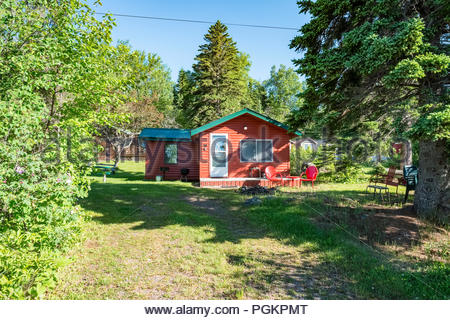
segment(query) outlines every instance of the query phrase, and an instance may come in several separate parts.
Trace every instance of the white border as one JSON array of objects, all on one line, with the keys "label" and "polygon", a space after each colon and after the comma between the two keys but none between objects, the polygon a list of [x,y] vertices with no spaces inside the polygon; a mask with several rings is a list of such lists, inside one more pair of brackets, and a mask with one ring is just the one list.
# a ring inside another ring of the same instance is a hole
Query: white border
[{"label": "white border", "polygon": [[[450,304],[447,300],[435,301],[413,300],[404,301],[374,300],[327,300],[323,301],[313,300],[210,300],[122,300],[95,301],[91,300],[79,301],[68,300],[56,301],[37,301],[0,301],[2,319],[31,319],[35,320],[88,319],[136,319],[168,319],[172,320],[185,319],[192,320],[197,319],[216,320],[220,319],[229,320],[250,320],[257,319],[280,320],[286,319],[319,320],[335,319],[340,320],[358,320],[403,319],[412,320],[435,319],[445,319],[445,314],[448,314]],[[146,314],[145,307],[170,307],[175,308],[183,306],[209,308],[213,310],[217,307],[240,307],[240,314],[210,314],[206,317],[202,315],[180,315],[168,314],[164,315]],[[306,305],[304,314],[291,314],[285,311],[281,314],[281,305],[289,306]],[[278,307],[271,313],[271,307]]]}]

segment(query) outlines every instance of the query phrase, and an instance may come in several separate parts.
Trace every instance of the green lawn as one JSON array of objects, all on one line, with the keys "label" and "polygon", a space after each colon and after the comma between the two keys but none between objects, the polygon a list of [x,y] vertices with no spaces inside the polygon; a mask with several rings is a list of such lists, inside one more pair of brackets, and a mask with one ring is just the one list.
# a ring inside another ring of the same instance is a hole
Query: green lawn
[{"label": "green lawn", "polygon": [[85,241],[70,253],[71,262],[59,274],[60,283],[55,291],[47,293],[49,298],[64,299],[311,299],[391,298],[395,299],[438,298],[449,298],[448,230],[419,221],[400,207],[383,207],[374,203],[363,192],[365,185],[319,184],[313,193],[307,186],[302,189],[283,189],[273,197],[264,197],[262,205],[246,206],[244,202],[246,198],[231,190],[200,189],[189,183],[143,181],[144,164],[123,163],[118,173],[108,178],[105,184],[100,177],[94,177],[89,198],[82,200],[82,205],[90,214],[84,230]]}]

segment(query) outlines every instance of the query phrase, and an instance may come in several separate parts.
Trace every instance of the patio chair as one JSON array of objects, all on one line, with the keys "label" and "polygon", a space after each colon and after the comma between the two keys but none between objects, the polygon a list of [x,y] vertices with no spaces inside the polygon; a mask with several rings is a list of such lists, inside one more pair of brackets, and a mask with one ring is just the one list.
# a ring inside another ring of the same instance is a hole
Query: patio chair
[{"label": "patio chair", "polygon": [[[286,177],[292,179],[293,182],[298,181],[299,181],[301,187],[302,184],[302,181],[310,181],[312,185],[312,188],[314,188],[314,181],[316,180],[318,173],[318,169],[313,164],[306,169],[306,171],[301,173],[300,176],[288,176]],[[306,178],[303,178],[304,175],[306,175]]]},{"label": "patio chair", "polygon": [[276,171],[276,170],[273,166],[269,166],[265,168],[265,173],[266,177],[270,182],[271,186],[274,183],[283,185],[284,187],[285,182],[291,181],[293,180],[281,174],[281,173]]},{"label": "patio chair", "polygon": [[397,177],[397,181],[394,181],[395,178],[396,180],[396,168],[394,167],[390,167],[388,171],[387,175],[383,175],[384,179],[384,182],[386,186],[390,185],[391,186],[395,186],[396,188],[396,194],[398,194],[398,186],[401,185],[400,181]]},{"label": "patio chair", "polygon": [[[389,167],[387,174],[376,174],[369,179],[369,184],[366,188],[366,192],[367,194],[369,189],[373,189],[375,191],[373,192],[374,198],[377,193],[377,190],[380,197],[382,201],[384,201],[382,191],[388,198],[389,204],[391,199],[388,185],[389,186],[396,186],[396,195],[398,199],[398,187],[402,184],[400,179],[396,177],[396,167]],[[397,179],[397,181],[393,180]]]},{"label": "patio chair", "polygon": [[418,180],[418,169],[416,166],[408,165],[403,167],[403,182],[402,184],[406,186],[405,196],[403,202],[404,203],[406,203],[408,196],[410,190],[415,190]]}]

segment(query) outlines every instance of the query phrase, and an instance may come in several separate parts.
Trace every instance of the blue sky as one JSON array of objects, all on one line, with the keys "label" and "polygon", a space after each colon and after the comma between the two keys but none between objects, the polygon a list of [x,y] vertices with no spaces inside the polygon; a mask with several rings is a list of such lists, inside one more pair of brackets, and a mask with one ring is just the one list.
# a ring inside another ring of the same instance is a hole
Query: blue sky
[{"label": "blue sky", "polygon": [[[101,7],[92,7],[98,12],[105,12],[146,16],[152,16],[198,20],[215,21],[219,18],[222,22],[292,27],[298,28],[308,20],[304,15],[299,15],[296,0],[231,0],[219,1],[193,0],[189,1],[175,0],[103,0]],[[172,78],[175,82],[180,68],[191,69],[200,44],[204,43],[203,37],[210,25],[179,22],[174,22],[122,17],[116,17],[117,26],[113,29],[113,40],[128,40],[133,48],[148,52],[157,53],[172,72]],[[291,60],[300,56],[288,47],[291,39],[296,35],[296,30],[277,30],[229,26],[229,33],[236,42],[239,50],[249,54],[252,64],[250,72],[250,76],[260,81],[268,78],[271,66],[283,64],[289,66],[293,66]]]}]

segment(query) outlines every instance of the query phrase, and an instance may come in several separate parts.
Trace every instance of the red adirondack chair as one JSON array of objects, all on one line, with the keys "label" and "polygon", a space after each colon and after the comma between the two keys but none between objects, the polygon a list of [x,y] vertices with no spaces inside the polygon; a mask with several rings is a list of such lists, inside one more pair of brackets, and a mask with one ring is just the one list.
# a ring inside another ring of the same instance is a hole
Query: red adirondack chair
[{"label": "red adirondack chair", "polygon": [[287,177],[283,176],[281,173],[277,172],[275,168],[272,166],[268,166],[267,168],[266,166],[265,173],[266,177],[271,183],[271,184],[275,183],[282,184],[284,187],[285,182],[293,181]]},{"label": "red adirondack chair", "polygon": [[366,189],[366,193],[369,188],[373,188],[377,186],[377,184],[388,186],[392,186],[396,187],[396,194],[398,197],[398,189],[399,185],[403,185],[407,184],[403,181],[403,177],[397,177],[396,174],[396,167],[391,166],[388,170],[387,174],[377,174],[371,177],[369,181],[369,185]]},{"label": "red adirondack chair", "polygon": [[[291,178],[294,182],[299,180],[300,186],[302,185],[302,181],[311,181],[312,185],[313,188],[314,186],[314,181],[316,180],[318,173],[318,169],[314,166],[309,166],[306,170],[305,172],[301,173],[301,175],[299,176],[287,176],[287,178]],[[303,178],[303,175],[306,175],[306,178]]]}]

